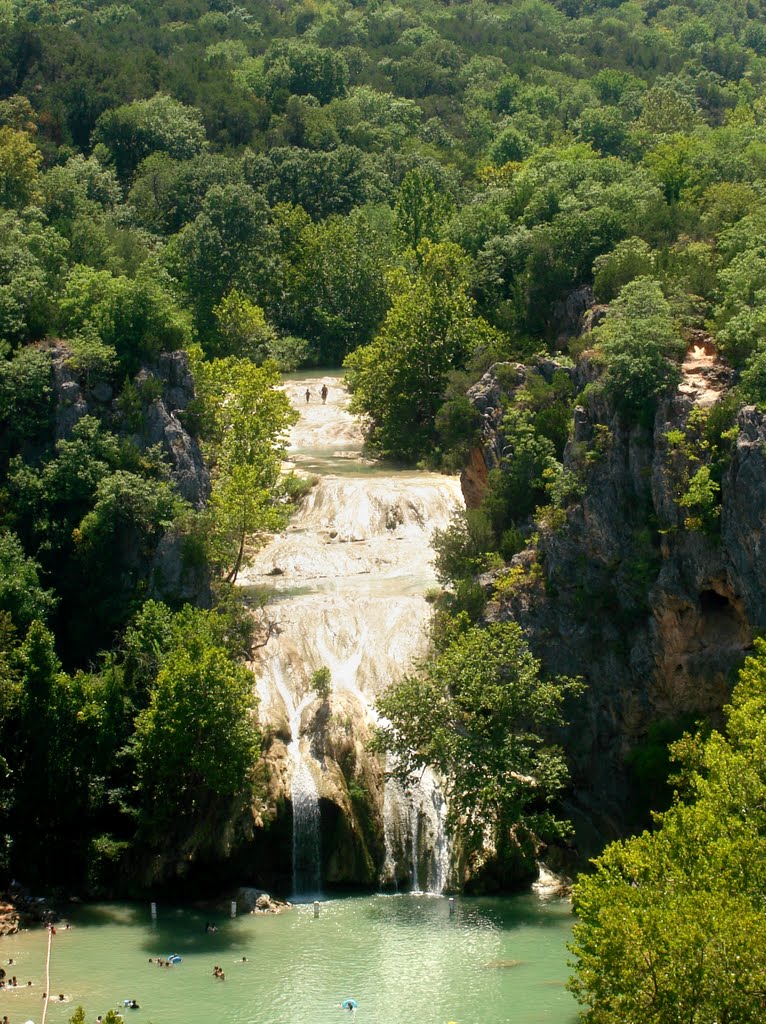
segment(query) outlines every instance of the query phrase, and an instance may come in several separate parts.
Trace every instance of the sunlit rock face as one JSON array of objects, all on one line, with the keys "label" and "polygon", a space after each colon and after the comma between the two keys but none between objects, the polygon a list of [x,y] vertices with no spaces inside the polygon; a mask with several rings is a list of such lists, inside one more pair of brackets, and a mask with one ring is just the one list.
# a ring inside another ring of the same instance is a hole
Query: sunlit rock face
[{"label": "sunlit rock face", "polygon": [[[87,416],[97,418],[102,425],[141,451],[158,450],[165,459],[171,481],[181,496],[198,510],[205,508],[210,495],[210,479],[197,436],[182,422],[183,414],[197,394],[187,352],[178,350],[159,354],[155,362],[141,367],[133,380],[139,391],[148,384],[155,397],[140,404],[136,419],[125,415],[109,381],[103,378],[90,379],[72,366],[72,349],[65,340],[45,344],[51,358],[51,381],[54,412],[53,427],[57,440],[69,440],[78,422]],[[127,538],[115,557],[135,575],[144,579],[148,595],[173,605],[188,602],[206,607],[213,601],[207,567],[192,563],[184,554],[186,538],[175,525],[164,530],[149,557],[133,537]]]},{"label": "sunlit rock face", "polygon": [[[267,616],[276,624],[269,641],[257,651],[254,663],[263,726],[277,737],[269,752],[273,804],[290,802],[294,816],[300,815],[307,795],[320,805],[320,879],[326,883],[400,884],[406,887],[436,888],[444,885],[443,811],[437,797],[386,794],[383,765],[365,749],[376,720],[375,697],[409,670],[426,649],[430,607],[424,595],[435,583],[430,542],[434,529],[446,527],[452,512],[463,503],[458,479],[435,474],[400,470],[363,458],[361,426],[348,410],[348,396],[337,377],[292,380],[284,386],[301,417],[291,433],[287,458],[297,473],[317,479],[284,533],[259,550],[239,580],[245,593],[266,589],[270,599]],[[331,689],[326,697],[312,690],[312,674],[320,668],[330,669]],[[326,403],[321,400],[322,384],[329,388]],[[305,851],[293,848],[292,857],[302,859]],[[292,885],[306,889],[295,877]]]},{"label": "sunlit rock face", "polygon": [[[540,565],[530,585],[489,604],[489,618],[518,620],[548,673],[581,676],[587,688],[567,709],[571,725],[558,736],[566,748],[572,772],[571,799],[564,810],[578,825],[577,845],[582,854],[597,852],[605,841],[646,823],[641,782],[633,768],[635,753],[648,746],[655,725],[680,730],[702,717],[718,722],[737,671],[755,636],[766,628],[766,415],[750,406],[736,414],[736,433],[721,480],[719,519],[712,530],[689,528],[688,510],[678,503],[683,489],[667,435],[686,429],[695,410],[710,410],[731,391],[732,375],[708,338],[698,333],[690,342],[678,387],[659,400],[653,424],[626,426],[597,392],[586,392],[574,412],[571,437],[563,456],[564,466],[580,474],[585,493],[567,509],[565,522],[554,529],[541,528],[534,546],[513,559],[520,568]],[[478,450],[487,470],[501,466],[505,444],[498,409],[511,400],[514,367],[491,368],[468,395],[481,417],[483,442]],[[580,392],[599,372],[586,356],[574,367],[562,366]],[[467,501],[475,504],[476,451],[463,482]],[[547,374],[547,364],[516,370],[516,386],[530,373]],[[500,395],[499,378],[505,380],[506,396]]]}]

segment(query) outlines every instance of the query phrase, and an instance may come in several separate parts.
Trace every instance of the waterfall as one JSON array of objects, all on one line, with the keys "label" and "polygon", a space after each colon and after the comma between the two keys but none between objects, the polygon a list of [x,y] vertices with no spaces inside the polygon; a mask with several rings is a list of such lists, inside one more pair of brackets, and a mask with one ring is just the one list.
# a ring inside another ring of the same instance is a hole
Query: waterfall
[{"label": "waterfall", "polygon": [[[292,799],[294,888],[304,893],[334,881],[354,882],[353,875],[345,876],[338,851],[320,852],[319,799],[348,811],[347,784],[364,780],[378,822],[383,822],[385,862],[376,865],[382,884],[412,883],[439,893],[447,879],[449,858],[443,797],[429,772],[405,793],[390,782],[380,786],[381,767],[364,748],[377,719],[374,708],[377,697],[425,655],[431,608],[423,595],[435,584],[430,541],[434,528],[444,528],[462,501],[458,479],[433,473],[400,470],[363,459],[360,425],[347,409],[348,397],[337,378],[292,380],[284,385],[301,418],[292,430],[288,456],[296,473],[310,473],[316,481],[286,530],[263,546],[240,575],[240,587],[270,592],[268,611],[274,626],[267,643],[254,656],[262,722],[278,740],[290,736],[285,748],[275,743],[268,752],[278,791]],[[332,686],[323,716],[311,716],[311,675],[318,668],[328,668]],[[304,401],[306,387],[319,388],[324,381],[330,389],[327,405]],[[322,749],[321,763],[312,756],[312,750]],[[329,874],[320,878],[320,863]]]},{"label": "waterfall", "polygon": [[413,800],[410,804],[409,812],[410,822],[411,860],[411,889],[416,892],[420,891],[420,879],[419,875],[420,861],[419,855],[420,849],[420,837],[419,833],[420,817],[416,802]]},{"label": "waterfall", "polygon": [[552,872],[543,862],[537,861],[538,877],[531,887],[533,892],[542,899],[553,897],[558,897],[571,894],[572,880],[566,876]]},{"label": "waterfall", "polygon": [[[394,779],[389,776],[386,780],[384,788],[383,813],[385,859],[380,876],[380,885],[385,886],[392,886],[398,891],[399,876],[397,871],[396,850],[403,847],[401,839],[401,821],[400,808],[402,792],[400,784]],[[387,774],[391,769],[391,757],[386,756],[386,768]]]},{"label": "waterfall", "polygon": [[317,894],[321,888],[321,846],[319,796],[315,780],[307,760],[301,748],[301,725],[304,710],[313,699],[313,693],[307,693],[297,705],[281,670],[281,666],[278,661],[273,669],[274,682],[287,710],[291,738],[288,748],[292,769],[290,778],[293,821],[292,840],[292,859],[293,895],[299,897]]},{"label": "waterfall", "polygon": [[318,894],[321,888],[321,867],[320,818],[318,792],[310,770],[304,760],[299,755],[294,761],[291,783],[293,818],[293,839],[292,843],[293,865],[293,892],[295,896],[302,897]]},{"label": "waterfall", "polygon": [[433,871],[429,880],[429,891],[439,894],[443,893],[448,883],[450,863],[450,851],[446,826],[447,814],[447,803],[441,790],[438,786],[434,786],[432,797],[436,823],[436,834],[433,852]]},{"label": "waterfall", "polygon": [[381,884],[398,886],[398,879],[407,874],[411,891],[423,891],[437,895],[441,895],[449,883],[450,861],[450,847],[446,824],[447,804],[437,780],[430,770],[426,769],[420,776],[412,777],[404,787],[396,778],[389,778],[385,786],[384,805],[385,860],[381,877]]},{"label": "waterfall", "polygon": [[449,847],[446,825],[447,806],[441,788],[432,771],[426,768],[411,788],[412,889],[421,891],[421,883],[425,882],[425,892],[437,895],[442,894],[448,882],[450,862]]}]

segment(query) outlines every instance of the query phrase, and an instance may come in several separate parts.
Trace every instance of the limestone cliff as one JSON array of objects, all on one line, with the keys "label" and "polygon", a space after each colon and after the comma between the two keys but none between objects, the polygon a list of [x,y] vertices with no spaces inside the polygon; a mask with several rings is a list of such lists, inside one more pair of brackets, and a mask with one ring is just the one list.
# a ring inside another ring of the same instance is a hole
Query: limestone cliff
[{"label": "limestone cliff", "polygon": [[[526,582],[488,604],[488,618],[517,618],[548,672],[582,676],[588,689],[570,708],[571,725],[562,737],[572,763],[572,813],[585,853],[638,822],[632,810],[626,759],[644,741],[653,722],[690,716],[716,717],[729,695],[733,674],[756,633],[766,628],[766,521],[766,416],[749,407],[739,409],[721,484],[720,519],[713,530],[696,529],[679,503],[678,454],[672,447],[673,431],[682,437],[697,409],[713,408],[730,387],[731,375],[704,338],[692,339],[679,388],[659,404],[653,426],[626,429],[602,400],[585,392],[574,412],[573,431],[564,455],[565,466],[579,473],[585,484],[583,497],[567,511],[564,524],[540,528],[536,544],[513,560],[523,569],[539,562],[540,569],[526,574]],[[466,501],[476,506],[487,469],[502,465],[503,441],[496,367],[468,394],[483,418],[483,441],[463,476]],[[597,373],[586,358],[569,371],[579,391]],[[550,373],[550,366],[543,364],[533,369],[515,368],[519,384],[528,372]],[[483,580],[493,594],[492,575]],[[499,375],[508,380],[510,367]]]},{"label": "limestone cliff", "polygon": [[[57,342],[50,346],[55,439],[68,439],[77,422],[85,416],[95,416],[109,429],[133,443],[142,452],[157,448],[166,462],[170,477],[181,496],[198,509],[204,507],[210,494],[210,478],[197,439],[186,429],[179,416],[195,398],[195,388],[186,353],[181,351],[160,354],[155,365],[142,367],[130,385],[131,405],[117,396],[110,381],[99,378],[90,380],[72,368],[71,351],[65,342]],[[153,596],[163,599],[207,604],[209,600],[209,580],[205,568],[190,565],[183,554],[183,540],[173,529],[161,537],[149,565],[141,567]]]},{"label": "limestone cliff", "polygon": [[181,424],[178,414],[187,408],[196,395],[186,352],[178,351],[160,354],[155,365],[142,367],[133,382],[137,392],[137,410],[128,412],[118,399],[110,382],[100,378],[89,381],[71,367],[71,351],[64,341],[51,347],[56,438],[68,438],[78,420],[87,415],[94,415],[117,433],[129,437],[142,452],[158,444],[169,464],[171,475],[181,495],[199,509],[205,504],[210,490],[209,476],[197,442]]}]

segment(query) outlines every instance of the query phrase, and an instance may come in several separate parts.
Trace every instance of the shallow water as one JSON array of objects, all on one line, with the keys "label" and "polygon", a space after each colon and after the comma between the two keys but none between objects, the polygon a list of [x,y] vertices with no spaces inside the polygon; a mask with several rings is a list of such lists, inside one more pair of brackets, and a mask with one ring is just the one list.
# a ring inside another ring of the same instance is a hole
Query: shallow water
[{"label": "shallow water", "polygon": [[[521,896],[498,899],[456,899],[452,918],[447,898],[408,895],[339,898],[322,904],[319,919],[314,919],[312,905],[298,906],[280,915],[244,915],[233,921],[206,912],[159,907],[159,921],[152,927],[148,905],[106,904],[78,908],[68,932],[59,927],[52,946],[51,990],[66,993],[69,1003],[49,1006],[48,1022],[65,1024],[78,1004],[84,1005],[88,1022],[125,998],[136,998],[142,1009],[125,1012],[126,1020],[157,1024],[334,1024],[351,1019],[357,1024],[448,1024],[573,1024],[578,1019],[575,1003],[564,987],[567,976],[565,945],[571,933],[571,911],[568,902]],[[13,956],[18,981],[34,980],[34,988],[0,992],[0,1014],[8,1014],[11,1024],[40,1020],[46,934],[42,928],[0,939],[0,963]],[[167,969],[148,964],[148,958],[176,952],[184,958],[180,965]],[[354,1016],[338,1008],[337,1003],[350,996],[359,1002]],[[215,963],[227,973],[224,983],[211,976]],[[219,924],[216,934],[204,933],[207,919]]]}]

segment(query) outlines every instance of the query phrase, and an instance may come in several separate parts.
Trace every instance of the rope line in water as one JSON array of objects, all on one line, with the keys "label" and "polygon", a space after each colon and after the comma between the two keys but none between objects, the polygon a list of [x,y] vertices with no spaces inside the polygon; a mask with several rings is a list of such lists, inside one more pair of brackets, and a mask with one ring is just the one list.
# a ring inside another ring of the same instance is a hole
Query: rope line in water
[{"label": "rope line in water", "polygon": [[41,1024],[45,1024],[46,1020],[49,999],[50,997],[50,966],[51,950],[53,933],[50,927],[48,929],[48,938],[46,964],[46,987],[44,996],[42,1017]]}]

